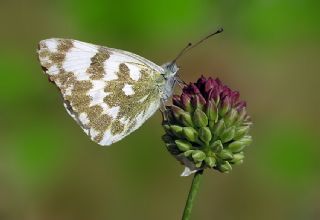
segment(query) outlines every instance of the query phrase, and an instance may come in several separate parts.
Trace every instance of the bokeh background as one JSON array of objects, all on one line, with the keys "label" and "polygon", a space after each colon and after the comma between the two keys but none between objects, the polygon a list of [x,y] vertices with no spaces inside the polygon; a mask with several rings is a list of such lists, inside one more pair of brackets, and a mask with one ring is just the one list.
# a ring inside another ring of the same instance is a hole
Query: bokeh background
[{"label": "bokeh background", "polygon": [[160,64],[172,59],[190,41],[195,41],[221,26],[225,27],[225,32],[195,49],[179,61],[182,77],[186,82],[195,80],[202,74],[219,78],[232,88],[240,91],[243,99],[247,100],[249,110],[254,122],[252,133],[255,142],[246,151],[245,163],[226,175],[211,171],[206,171],[193,213],[193,219],[246,219],[280,219],[320,219],[319,128],[320,99],[319,94],[319,61],[320,57],[319,2],[311,0],[287,0],[229,1],[197,0],[119,1],[97,0],[86,1],[70,0],[44,1],[0,0],[0,75],[0,220],[65,220],[180,219],[192,178],[183,178],[179,176],[183,168],[166,150],[160,138],[163,133],[159,112],[140,129],[122,141],[107,148],[101,147],[91,141],[65,111],[57,90],[42,73],[36,55],[37,43],[42,39],[53,37],[71,38],[134,52]]}]

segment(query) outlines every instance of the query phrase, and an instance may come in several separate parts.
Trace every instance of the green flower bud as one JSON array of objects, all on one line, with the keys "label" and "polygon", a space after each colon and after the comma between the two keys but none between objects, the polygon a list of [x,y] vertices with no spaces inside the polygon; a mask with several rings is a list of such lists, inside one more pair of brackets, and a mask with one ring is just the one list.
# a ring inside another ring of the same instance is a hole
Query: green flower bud
[{"label": "green flower bud", "polygon": [[192,119],[190,114],[186,112],[183,112],[180,116],[181,121],[184,126],[188,126],[193,127],[193,124]]},{"label": "green flower bud", "polygon": [[206,157],[205,160],[206,165],[212,168],[216,165],[216,159],[213,157]]},{"label": "green flower bud", "polygon": [[191,156],[194,150],[189,150],[187,151],[186,151],[183,153],[185,157],[187,157]]},{"label": "green flower bud", "polygon": [[239,140],[241,140],[246,142],[246,145],[250,145],[252,141],[252,137],[249,135],[248,135],[244,136],[244,137]]},{"label": "green flower bud", "polygon": [[163,124],[163,129],[164,127],[165,131],[170,131],[170,126],[167,124]]},{"label": "green flower bud", "polygon": [[215,101],[209,101],[206,107],[206,114],[210,122],[211,120],[214,124],[215,123],[218,115],[218,111],[216,106],[214,102]]},{"label": "green flower bud", "polygon": [[206,144],[208,145],[211,140],[212,136],[210,129],[207,127],[201,127],[198,132],[199,133],[199,137],[201,141],[202,141]]},{"label": "green flower bud", "polygon": [[243,137],[243,136],[247,134],[250,128],[250,126],[240,126],[242,127],[237,127],[235,132],[235,136],[234,139],[237,140]]},{"label": "green flower bud", "polygon": [[211,131],[213,131],[214,130],[214,126],[216,122],[214,121],[209,120],[208,125]]},{"label": "green flower bud", "polygon": [[198,162],[195,164],[196,169],[197,168],[200,168],[202,165],[202,161]]},{"label": "green flower bud", "polygon": [[191,101],[193,109],[202,109],[203,105],[204,105],[203,100],[204,102],[203,97],[195,96],[193,97],[192,97]]},{"label": "green flower bud", "polygon": [[236,124],[240,124],[244,121],[247,116],[246,108],[242,108],[238,114],[238,118],[237,119]]},{"label": "green flower bud", "polygon": [[181,114],[184,113],[184,110],[177,106],[173,105],[172,107],[171,105],[171,111],[174,117],[177,121],[179,121]]},{"label": "green flower bud", "polygon": [[183,127],[176,125],[171,125],[170,127],[171,131],[174,135],[174,136],[178,137],[182,137],[183,129]]},{"label": "green flower bud", "polygon": [[221,134],[220,139],[221,137],[221,142],[224,143],[228,142],[232,140],[235,134],[235,127],[231,127],[229,128],[228,128]]},{"label": "green flower bud", "polygon": [[232,167],[228,161],[226,161],[222,162],[218,167],[218,170],[224,173],[229,173],[232,169]]},{"label": "green flower bud", "polygon": [[220,159],[221,158],[223,160],[229,160],[233,159],[233,156],[232,152],[228,151],[230,150],[223,149],[218,155]]},{"label": "green flower bud", "polygon": [[246,145],[241,141],[235,141],[233,142],[228,145],[228,149],[232,151],[234,153],[242,151],[245,147]]},{"label": "green flower bud", "polygon": [[196,163],[199,162],[203,161],[206,157],[206,154],[200,150],[194,150],[192,153],[192,157],[193,159]]},{"label": "green flower bud", "polygon": [[193,121],[196,127],[204,127],[208,125],[208,117],[206,115],[201,109],[197,108],[194,112],[193,117]]},{"label": "green flower bud", "polygon": [[225,129],[225,124],[223,119],[220,119],[215,125],[213,128],[212,133],[216,136],[220,136]]},{"label": "green flower bud", "polygon": [[242,151],[245,147],[250,145],[252,141],[252,137],[250,136],[245,136],[240,139],[233,142],[228,145],[228,149],[229,149],[234,153],[236,153]]},{"label": "green flower bud", "polygon": [[182,140],[175,140],[175,142],[179,150],[183,152],[190,150],[192,147],[192,146],[188,141]]},{"label": "green flower bud", "polygon": [[219,140],[215,141],[211,146],[211,150],[216,153],[221,152],[223,149],[223,145],[221,141]]},{"label": "green flower bud", "polygon": [[225,116],[225,122],[227,127],[231,126],[236,120],[238,116],[238,113],[236,109],[231,109]]},{"label": "green flower bud", "polygon": [[192,112],[193,108],[191,104],[191,100],[189,96],[185,94],[182,94],[181,97],[181,102],[184,109],[185,110],[189,112]]},{"label": "green flower bud", "polygon": [[219,115],[222,117],[230,110],[231,106],[231,101],[229,97],[227,97],[229,96],[225,97],[221,104],[220,111],[219,110]]},{"label": "green flower bud", "polygon": [[196,130],[194,128],[190,127],[184,127],[182,130],[183,135],[188,141],[192,142],[196,142],[198,139],[198,134]]},{"label": "green flower bud", "polygon": [[250,135],[246,135],[244,136],[240,139],[238,140],[241,141],[247,146],[250,145],[252,141],[252,137]]},{"label": "green flower bud", "polygon": [[233,158],[230,162],[234,164],[239,164],[243,163],[244,156],[243,152],[241,152],[239,153],[233,154]]}]

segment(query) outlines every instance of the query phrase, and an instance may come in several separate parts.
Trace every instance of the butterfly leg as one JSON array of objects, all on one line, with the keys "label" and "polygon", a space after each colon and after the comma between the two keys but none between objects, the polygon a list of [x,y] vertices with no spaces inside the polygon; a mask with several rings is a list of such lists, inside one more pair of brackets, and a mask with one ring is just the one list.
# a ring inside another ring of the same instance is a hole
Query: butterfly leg
[{"label": "butterfly leg", "polygon": [[169,118],[169,110],[166,106],[165,101],[164,99],[161,99],[161,103],[160,110],[162,114],[163,120],[165,122],[167,122]]},{"label": "butterfly leg", "polygon": [[175,80],[178,84],[181,89],[182,89],[188,84],[182,80],[179,75],[175,77]]}]

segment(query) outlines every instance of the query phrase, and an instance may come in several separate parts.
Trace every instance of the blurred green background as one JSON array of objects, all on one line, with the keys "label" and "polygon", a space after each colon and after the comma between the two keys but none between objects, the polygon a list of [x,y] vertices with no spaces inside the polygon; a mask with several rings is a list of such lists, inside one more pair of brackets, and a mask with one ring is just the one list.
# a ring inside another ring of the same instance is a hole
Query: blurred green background
[{"label": "blurred green background", "polygon": [[58,220],[180,219],[192,177],[184,178],[179,176],[183,168],[166,150],[160,138],[163,133],[159,112],[140,129],[122,141],[108,148],[101,147],[91,141],[65,111],[57,90],[42,72],[36,57],[37,43],[42,39],[53,37],[71,38],[134,52],[160,64],[172,59],[190,41],[195,41],[213,31],[220,25],[225,28],[225,32],[195,49],[179,61],[182,77],[186,82],[196,80],[201,74],[218,77],[232,88],[240,91],[243,99],[247,100],[249,110],[254,122],[252,133],[255,142],[246,151],[246,163],[237,167],[227,176],[213,171],[206,171],[193,213],[193,219],[246,219],[282,219],[320,219],[319,128],[320,101],[319,96],[320,3],[312,0],[295,0],[223,1],[201,0],[114,1],[102,0],[80,1],[1,0],[0,5],[0,74],[0,220]]}]

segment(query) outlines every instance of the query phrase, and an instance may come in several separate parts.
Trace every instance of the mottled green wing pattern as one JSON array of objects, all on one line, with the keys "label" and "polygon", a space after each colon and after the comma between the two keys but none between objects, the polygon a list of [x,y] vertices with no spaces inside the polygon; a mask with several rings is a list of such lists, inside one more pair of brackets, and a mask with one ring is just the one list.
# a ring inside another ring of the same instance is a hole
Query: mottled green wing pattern
[{"label": "mottled green wing pattern", "polygon": [[90,44],[74,40],[62,39],[48,39],[40,42],[38,51],[39,59],[44,71],[60,90],[64,101],[64,105],[69,114],[76,120],[81,127],[90,137],[94,141],[102,145],[109,145],[120,140],[141,126],[159,108],[161,100],[161,92],[165,82],[162,74],[164,70],[155,64],[137,55],[124,51]]}]

